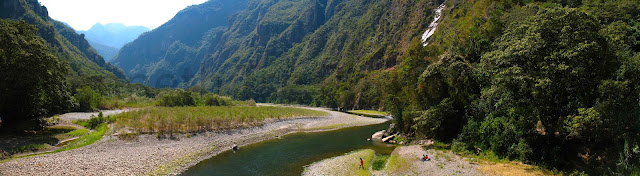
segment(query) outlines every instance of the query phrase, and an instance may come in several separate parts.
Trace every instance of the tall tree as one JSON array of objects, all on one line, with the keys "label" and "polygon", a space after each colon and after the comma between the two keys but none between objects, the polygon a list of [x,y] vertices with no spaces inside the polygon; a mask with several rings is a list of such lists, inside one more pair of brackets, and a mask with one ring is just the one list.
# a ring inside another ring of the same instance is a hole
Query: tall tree
[{"label": "tall tree", "polygon": [[15,127],[17,123],[28,121],[34,122],[39,117],[69,110],[74,103],[64,76],[69,70],[68,66],[51,53],[44,40],[37,35],[37,29],[33,26],[23,21],[17,22],[0,19],[0,115],[3,121],[3,126]]}]

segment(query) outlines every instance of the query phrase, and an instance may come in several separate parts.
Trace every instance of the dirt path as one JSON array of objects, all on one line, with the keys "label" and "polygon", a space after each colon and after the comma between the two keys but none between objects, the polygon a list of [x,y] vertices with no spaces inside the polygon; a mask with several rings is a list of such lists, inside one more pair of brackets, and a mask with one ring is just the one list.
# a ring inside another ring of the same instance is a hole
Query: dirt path
[{"label": "dirt path", "polygon": [[[133,139],[120,139],[115,136],[106,136],[100,141],[85,147],[69,151],[26,158],[21,158],[0,163],[0,175],[145,175],[149,174],[156,175],[175,175],[205,159],[230,149],[235,144],[241,146],[265,140],[271,139],[294,132],[323,130],[353,126],[357,126],[381,123],[387,120],[354,116],[338,112],[329,111],[332,116],[316,118],[302,118],[274,121],[262,126],[253,128],[233,130],[224,132],[210,132],[193,135],[183,134],[159,139],[156,135],[140,135]],[[79,118],[80,116],[63,117],[69,119]],[[311,108],[318,110],[326,111],[325,109]]]}]

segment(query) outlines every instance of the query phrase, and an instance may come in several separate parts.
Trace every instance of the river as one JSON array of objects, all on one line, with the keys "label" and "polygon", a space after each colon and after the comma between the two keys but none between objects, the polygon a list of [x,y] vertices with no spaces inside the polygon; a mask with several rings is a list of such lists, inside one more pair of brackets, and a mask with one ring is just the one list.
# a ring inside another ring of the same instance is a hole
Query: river
[{"label": "river", "polygon": [[354,127],[330,131],[310,133],[298,133],[284,136],[280,139],[269,140],[242,147],[236,152],[231,151],[224,152],[209,159],[203,161],[185,171],[182,175],[279,175],[300,175],[303,171],[305,166],[317,161],[328,158],[341,155],[359,149],[374,149],[376,153],[389,154],[393,151],[394,147],[390,145],[368,140],[374,132],[388,128],[390,122],[387,123],[358,127]]}]

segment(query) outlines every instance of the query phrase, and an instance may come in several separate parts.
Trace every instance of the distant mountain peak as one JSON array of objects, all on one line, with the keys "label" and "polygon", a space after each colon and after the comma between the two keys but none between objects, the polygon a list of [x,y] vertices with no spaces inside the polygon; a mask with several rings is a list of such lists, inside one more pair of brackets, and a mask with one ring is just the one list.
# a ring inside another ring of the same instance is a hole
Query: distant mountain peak
[{"label": "distant mountain peak", "polygon": [[127,43],[132,41],[138,37],[141,34],[150,30],[149,28],[142,26],[127,26],[123,24],[119,23],[109,23],[105,24],[97,23],[88,30],[86,31],[77,31],[80,33],[84,33],[87,39],[100,44],[111,47],[116,48],[120,48]]}]

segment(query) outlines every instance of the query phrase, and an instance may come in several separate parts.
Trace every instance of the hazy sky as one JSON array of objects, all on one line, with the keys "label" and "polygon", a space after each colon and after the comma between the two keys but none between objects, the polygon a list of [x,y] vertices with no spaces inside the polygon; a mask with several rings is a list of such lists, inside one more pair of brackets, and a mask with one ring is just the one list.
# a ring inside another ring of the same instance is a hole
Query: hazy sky
[{"label": "hazy sky", "polygon": [[111,23],[121,23],[130,26],[135,25],[155,28],[168,21],[179,11],[193,4],[200,4],[208,0],[39,0],[41,4],[47,7],[49,14],[53,19],[67,23],[77,30],[87,30],[96,23],[100,23],[104,24]]}]

